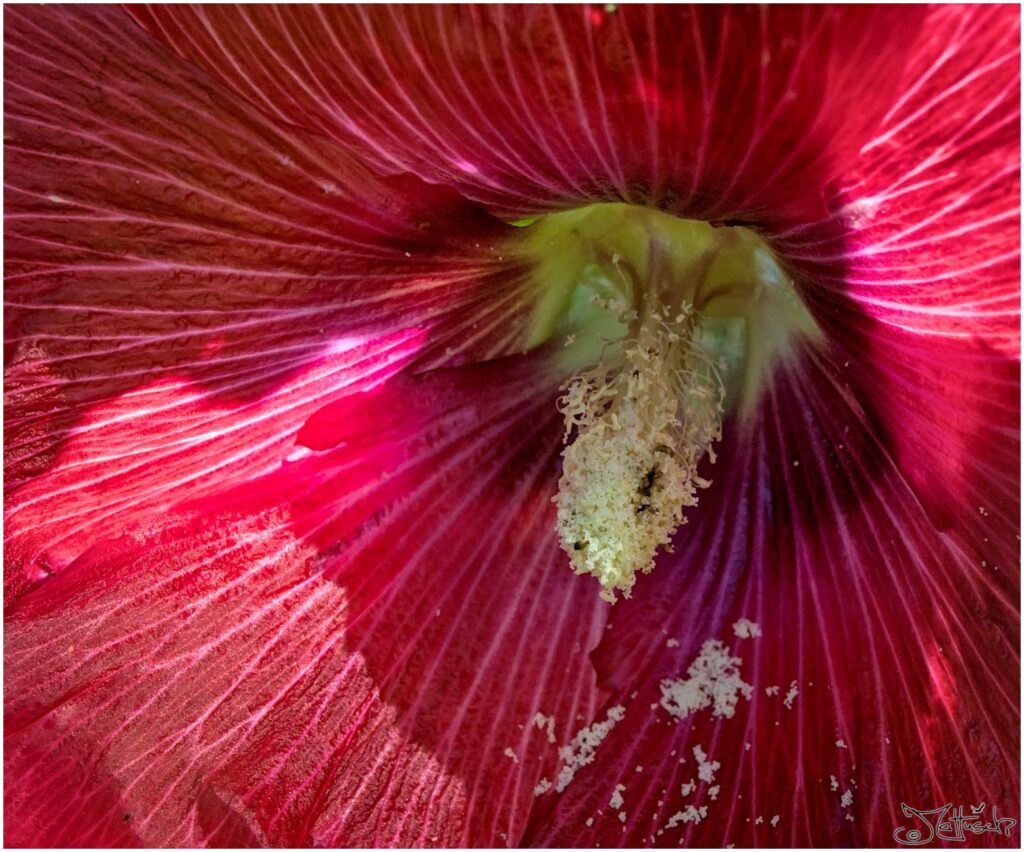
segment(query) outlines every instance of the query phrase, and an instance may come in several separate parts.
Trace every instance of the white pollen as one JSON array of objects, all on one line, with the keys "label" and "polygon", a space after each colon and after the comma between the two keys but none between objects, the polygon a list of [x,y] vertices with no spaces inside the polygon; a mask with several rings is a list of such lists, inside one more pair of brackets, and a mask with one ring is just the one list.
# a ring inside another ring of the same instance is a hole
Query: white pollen
[{"label": "white pollen", "polygon": [[834,775],[830,775],[830,786],[832,791],[837,791],[839,787],[839,783]]},{"label": "white pollen", "polygon": [[853,801],[853,794],[852,790],[848,789],[841,795],[840,803],[842,808],[848,808],[852,805]]},{"label": "white pollen", "polygon": [[708,788],[708,796],[712,801],[716,800],[720,791],[720,785],[715,785]]},{"label": "white pollen", "polygon": [[556,738],[554,730],[555,720],[553,716],[547,716],[539,712],[532,718],[532,724],[546,733],[546,737],[549,743],[555,744]]},{"label": "white pollen", "polygon": [[698,808],[692,805],[688,805],[683,811],[678,812],[670,817],[665,827],[666,829],[670,829],[682,823],[691,823],[695,825],[700,823],[707,815],[707,806],[702,806]]},{"label": "white pollen", "polygon": [[597,722],[579,731],[571,743],[558,750],[563,763],[555,782],[556,792],[563,792],[572,781],[579,769],[593,762],[598,748],[614,727],[625,716],[625,709],[620,704],[608,709],[606,720],[602,722]]},{"label": "white pollen", "polygon": [[688,680],[663,680],[660,685],[662,696],[660,705],[678,720],[698,711],[712,706],[712,716],[732,717],[741,696],[750,699],[754,688],[740,678],[739,669],[743,659],[731,655],[721,640],[708,640],[703,645],[700,653],[687,670]]},{"label": "white pollen", "polygon": [[733,624],[733,630],[735,635],[740,638],[756,638],[761,637],[762,633],[760,625],[746,618],[741,618]]},{"label": "white pollen", "polygon": [[675,531],[684,523],[683,509],[697,505],[697,492],[711,484],[696,472],[705,455],[714,461],[713,443],[720,439],[725,392],[718,370],[694,338],[697,314],[683,312],[673,320],[663,306],[651,306],[632,338],[622,344],[620,361],[603,362],[574,376],[565,386],[557,407],[564,418],[567,446],[563,452],[563,472],[556,497],[558,534],[575,573],[595,575],[602,587],[601,597],[614,604],[617,591],[628,597],[638,574],[652,571],[657,551],[670,546]]},{"label": "white pollen", "polygon": [[843,739],[837,739],[835,742],[835,747],[843,749],[849,748]]},{"label": "white pollen", "polygon": [[713,783],[715,777],[715,773],[721,766],[720,762],[709,760],[702,747],[698,744],[693,748],[693,753],[698,763],[698,775],[699,779],[709,784]]},{"label": "white pollen", "polygon": [[770,697],[777,696],[780,691],[780,686],[775,685],[765,688],[765,693]]},{"label": "white pollen", "polygon": [[542,778],[537,784],[534,789],[534,795],[539,796],[551,789],[552,783],[546,778]]},{"label": "white pollen", "polygon": [[609,807],[615,810],[619,810],[624,802],[622,794],[626,789],[625,785],[617,784],[614,789],[611,797],[609,801]]},{"label": "white pollen", "polygon": [[669,638],[666,642],[666,646],[670,648],[674,648],[679,647],[679,641],[673,638]]},{"label": "white pollen", "polygon": [[773,828],[777,827],[780,820],[780,815],[775,815],[771,818],[770,823]]},{"label": "white pollen", "polygon": [[518,758],[516,754],[511,747],[506,747],[503,752],[504,756],[510,758],[513,762],[518,763]]},{"label": "white pollen", "polygon": [[795,680],[791,682],[788,692],[783,700],[784,705],[789,709],[792,709],[793,703],[799,694],[799,689]]}]

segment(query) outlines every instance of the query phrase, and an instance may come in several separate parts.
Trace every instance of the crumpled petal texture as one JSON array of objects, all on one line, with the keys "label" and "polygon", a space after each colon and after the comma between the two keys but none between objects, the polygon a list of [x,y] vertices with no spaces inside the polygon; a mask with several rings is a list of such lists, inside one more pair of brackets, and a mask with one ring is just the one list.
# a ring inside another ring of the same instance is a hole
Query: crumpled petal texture
[{"label": "crumpled petal texture", "polygon": [[[540,773],[551,772],[557,760],[547,732],[531,723],[538,712],[555,720],[549,737],[564,742],[601,697],[588,656],[604,628],[605,606],[566,571],[550,541],[557,421],[536,391],[536,368],[484,365],[450,377],[444,372],[373,393],[392,417],[357,418],[370,406],[355,406],[342,431],[318,437],[324,448],[209,504],[199,500],[143,535],[89,550],[64,572],[26,597],[9,613],[6,748],[8,778],[8,841],[27,845],[109,843],[119,829],[138,845],[462,845],[521,837]],[[53,760],[71,759],[76,772],[53,775]],[[419,409],[403,403],[418,395]]]},{"label": "crumpled petal texture", "polygon": [[[5,839],[9,845],[891,845],[900,805],[988,804],[1019,817],[1019,13],[1012,8],[677,9],[586,7],[135,9],[91,9],[6,9],[6,290]],[[730,422],[711,488],[655,571],[613,610],[569,570],[552,531],[560,427],[553,406],[559,380],[544,350],[522,356],[526,271],[503,256],[510,218],[597,200],[647,202],[682,215],[756,226],[773,245],[825,334],[780,365],[752,421]],[[677,723],[659,704],[661,680],[680,677],[710,638],[731,647],[752,690],[729,719],[702,709]],[[561,767],[558,747],[618,705],[626,714],[564,792],[533,793]],[[717,764],[714,782],[698,777],[697,745]],[[761,624],[761,636],[741,639],[731,626],[743,617]]]}]

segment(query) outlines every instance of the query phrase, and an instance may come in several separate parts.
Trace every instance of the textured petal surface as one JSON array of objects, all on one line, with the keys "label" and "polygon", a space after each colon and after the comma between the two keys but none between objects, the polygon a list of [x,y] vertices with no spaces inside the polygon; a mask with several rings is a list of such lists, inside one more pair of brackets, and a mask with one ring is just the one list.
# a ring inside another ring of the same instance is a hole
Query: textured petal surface
[{"label": "textured petal surface", "polygon": [[820,207],[820,188],[857,148],[865,132],[893,99],[904,57],[901,46],[917,34],[920,15],[915,10],[722,7],[668,7],[498,6],[463,9],[428,6],[415,9],[396,7],[271,8],[157,7],[133,12],[144,25],[273,116],[353,143],[382,170],[419,173],[510,213],[530,213],[602,198],[647,203],[697,218],[779,219],[784,213]]},{"label": "textured petal surface", "polygon": [[560,739],[593,710],[598,694],[586,651],[595,646],[605,612],[592,595],[555,566],[558,551],[536,530],[552,528],[554,385],[535,367],[397,380],[398,370],[478,360],[521,345],[515,314],[522,271],[493,254],[505,227],[446,191],[409,179],[381,183],[331,143],[277,128],[170,55],[117,10],[6,10],[8,173],[7,567],[5,840],[12,845],[498,844],[523,832],[535,779],[552,759],[550,741],[530,720],[543,711]]},{"label": "textured petal surface", "polygon": [[935,9],[910,58],[903,94],[862,150],[856,166],[830,188],[831,218],[779,235],[777,246],[808,280],[804,294],[830,339],[845,382],[858,389],[895,463],[940,531],[985,511],[999,516],[1007,531],[1016,525],[1019,482],[1020,224],[1020,91],[1019,12],[1013,8]]},{"label": "textured petal surface", "polygon": [[[132,841],[148,845],[503,845],[522,835],[538,778],[557,765],[554,747],[594,713],[601,697],[587,653],[599,642],[607,607],[566,571],[552,542],[554,465],[560,431],[532,364],[498,363],[384,384],[371,394],[391,419],[354,414],[333,437],[342,441],[217,500],[218,512],[206,500],[168,516],[162,527],[96,546],[12,608],[7,626],[7,763],[7,843],[67,845]],[[51,771],[63,759],[75,772]]]},{"label": "textured petal surface", "polygon": [[[171,56],[114,11],[7,10],[7,469],[6,778],[6,841],[12,845],[890,844],[902,800],[916,807],[986,802],[1019,817],[1019,134],[1019,13],[1010,8],[909,11],[445,10],[156,10],[137,17],[218,82]],[[678,213],[759,223],[790,269],[828,339],[782,369],[752,423],[730,425],[712,489],[636,597],[609,611],[567,568],[551,532],[558,426],[553,420],[554,381],[534,357],[411,375],[409,371],[505,354],[519,346],[520,271],[498,256],[504,227],[444,185],[507,215],[605,198],[655,202]],[[677,721],[658,702],[714,638],[742,660],[734,716],[714,716],[716,702]],[[567,787],[559,745],[625,711]],[[416,172],[382,180],[350,160],[351,147],[382,173]],[[541,778],[563,787],[534,795]]]},{"label": "textured petal surface", "polygon": [[275,469],[292,449],[293,434],[311,413],[334,397],[378,381],[414,357],[423,365],[487,358],[522,345],[517,310],[522,294],[522,270],[499,257],[495,247],[509,229],[446,190],[407,177],[383,182],[352,162],[337,145],[273,125],[249,106],[236,106],[203,75],[188,68],[116,10],[49,11],[7,9],[6,130],[6,502],[8,562],[5,587],[14,594],[69,563],[91,540],[173,503]]}]

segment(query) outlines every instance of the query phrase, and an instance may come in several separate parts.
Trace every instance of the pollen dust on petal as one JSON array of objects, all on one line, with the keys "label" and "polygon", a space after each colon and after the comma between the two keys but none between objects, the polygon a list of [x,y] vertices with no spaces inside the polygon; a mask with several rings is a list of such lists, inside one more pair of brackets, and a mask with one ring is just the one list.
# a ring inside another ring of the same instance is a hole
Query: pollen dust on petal
[{"label": "pollen dust on petal", "polygon": [[[558,750],[562,762],[553,786],[557,792],[561,793],[567,788],[579,770],[594,761],[598,749],[610,732],[625,716],[625,708],[619,704],[608,709],[605,720],[597,722],[578,731],[571,742]],[[552,783],[548,778],[542,778],[535,788],[534,793],[539,796],[551,789]]]},{"label": "pollen dust on petal", "polygon": [[[716,773],[721,767],[720,762],[710,759],[702,746],[699,744],[693,747],[693,755],[697,762],[697,779],[692,778],[681,786],[680,791],[684,799],[693,794],[701,782],[705,784],[708,798],[711,802],[717,799],[720,789],[719,785],[713,785]],[[682,824],[692,823],[696,825],[708,816],[708,805],[700,805],[688,804],[670,817],[658,834]]]},{"label": "pollen dust on petal", "polygon": [[704,643],[698,656],[687,669],[688,679],[666,679],[661,682],[661,706],[671,715],[679,720],[708,707],[712,708],[712,715],[731,718],[741,697],[750,700],[754,688],[740,677],[741,658],[733,656],[721,640],[713,639]]},{"label": "pollen dust on petal", "polygon": [[[678,721],[698,711],[710,708],[713,716],[731,718],[741,697],[751,700],[754,688],[740,677],[741,658],[732,655],[721,640],[711,639],[704,642],[698,655],[687,670],[688,677],[684,679],[666,679],[661,682],[661,706]],[[680,788],[682,799],[688,799],[703,784],[707,803],[716,802],[722,787],[714,783],[721,764],[709,756],[701,744],[696,744],[692,751],[697,764],[696,776],[683,783]],[[709,804],[702,804],[699,799],[697,803],[689,803],[673,814],[658,832],[658,836],[670,829],[687,824],[696,825],[708,817]],[[758,624],[743,617],[733,625],[734,633],[741,638],[756,638],[762,634]]]}]

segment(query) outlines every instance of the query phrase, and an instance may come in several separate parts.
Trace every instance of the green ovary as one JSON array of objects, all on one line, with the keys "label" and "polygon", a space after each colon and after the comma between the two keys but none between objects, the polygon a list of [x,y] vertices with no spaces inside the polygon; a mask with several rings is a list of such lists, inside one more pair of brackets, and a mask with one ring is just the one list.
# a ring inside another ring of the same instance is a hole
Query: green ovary
[{"label": "green ovary", "polygon": [[559,408],[565,418],[567,442],[557,496],[559,536],[575,571],[594,575],[601,583],[603,597],[614,602],[616,591],[628,596],[638,574],[652,570],[657,551],[669,546],[674,533],[685,520],[683,509],[697,505],[699,491],[711,484],[697,472],[705,457],[712,462],[726,412],[733,409],[741,420],[750,414],[775,362],[791,353],[794,340],[820,333],[768,245],[746,228],[721,228],[626,204],[597,204],[524,223],[518,250],[534,263],[535,300],[530,345],[562,341],[559,366],[573,376],[564,386]]}]

